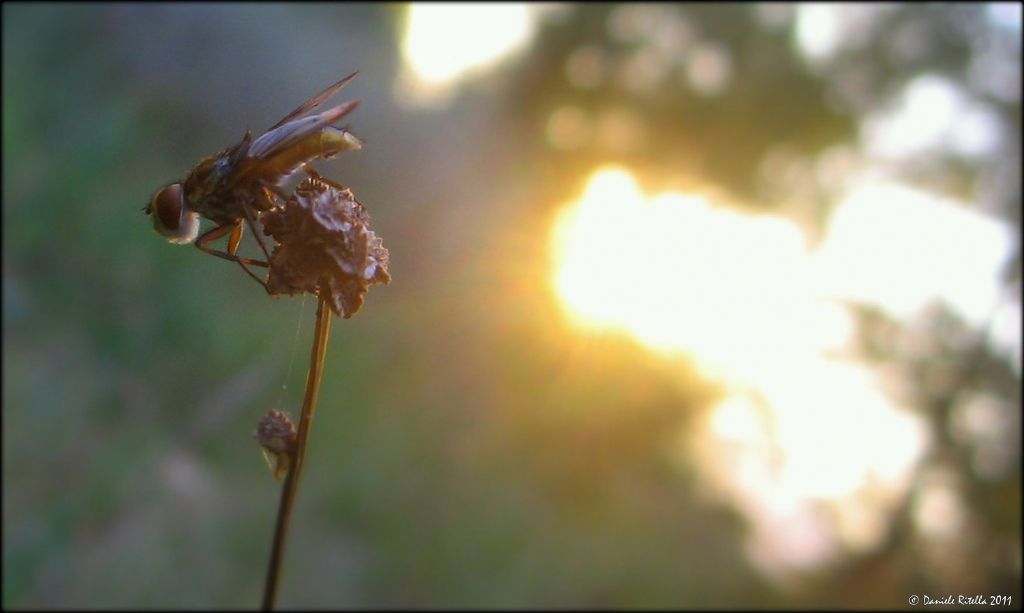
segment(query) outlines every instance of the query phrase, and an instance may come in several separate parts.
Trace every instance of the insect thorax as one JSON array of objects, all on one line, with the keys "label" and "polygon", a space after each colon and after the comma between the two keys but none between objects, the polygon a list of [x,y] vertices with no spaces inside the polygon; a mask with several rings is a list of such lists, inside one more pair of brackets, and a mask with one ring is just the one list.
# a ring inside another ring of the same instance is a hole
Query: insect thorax
[{"label": "insect thorax", "polygon": [[243,204],[245,200],[244,190],[228,187],[231,171],[231,163],[225,151],[216,156],[212,156],[201,161],[190,173],[184,183],[184,192],[187,205],[202,216],[219,224],[234,221],[244,217]]}]

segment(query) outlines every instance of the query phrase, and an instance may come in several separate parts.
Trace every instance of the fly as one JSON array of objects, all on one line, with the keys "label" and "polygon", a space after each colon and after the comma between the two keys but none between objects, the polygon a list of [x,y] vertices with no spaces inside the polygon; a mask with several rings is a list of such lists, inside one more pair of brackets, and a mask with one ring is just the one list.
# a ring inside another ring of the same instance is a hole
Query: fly
[{"label": "fly", "polygon": [[[193,242],[202,251],[240,264],[244,270],[266,288],[266,282],[253,273],[246,265],[268,267],[270,256],[254,224],[261,214],[278,206],[287,196],[281,186],[289,176],[302,168],[313,174],[307,163],[320,159],[328,159],[346,151],[360,149],[362,142],[349,131],[332,125],[357,107],[360,100],[350,101],[316,114],[307,115],[349,83],[358,73],[352,73],[306,101],[254,140],[248,130],[240,142],[200,161],[183,179],[166,185],[155,194],[143,211],[153,216],[154,229],[171,243],[184,244]],[[236,255],[245,225],[249,227],[267,260],[261,261]],[[208,243],[229,235],[226,252],[211,248]],[[213,221],[217,226],[199,235],[200,217]]]}]

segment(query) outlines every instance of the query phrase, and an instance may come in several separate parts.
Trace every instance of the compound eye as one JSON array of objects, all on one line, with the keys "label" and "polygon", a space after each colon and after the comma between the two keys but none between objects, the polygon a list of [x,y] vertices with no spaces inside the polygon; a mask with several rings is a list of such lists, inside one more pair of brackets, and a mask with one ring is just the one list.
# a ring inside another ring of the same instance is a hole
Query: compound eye
[{"label": "compound eye", "polygon": [[184,205],[182,188],[180,183],[172,183],[160,190],[154,197],[150,206],[150,210],[163,228],[170,231],[177,231],[181,223]]}]

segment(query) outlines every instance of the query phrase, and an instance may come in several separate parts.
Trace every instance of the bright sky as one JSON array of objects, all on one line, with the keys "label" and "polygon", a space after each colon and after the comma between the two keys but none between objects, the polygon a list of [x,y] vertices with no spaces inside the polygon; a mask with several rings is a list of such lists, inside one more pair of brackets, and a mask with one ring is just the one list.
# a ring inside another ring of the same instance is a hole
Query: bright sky
[{"label": "bright sky", "polygon": [[820,287],[832,295],[879,306],[900,319],[910,319],[932,300],[940,299],[973,325],[982,325],[992,313],[1000,292],[999,271],[1009,257],[1015,244],[1014,233],[1004,222],[974,212],[965,204],[943,199],[897,183],[888,182],[862,186],[842,200],[831,221],[827,239],[815,255]]},{"label": "bright sky", "polygon": [[862,138],[869,153],[883,159],[904,159],[931,150],[937,150],[948,145],[956,152],[969,156],[983,155],[997,147],[1003,134],[995,111],[986,104],[969,99],[959,86],[945,78],[930,74],[924,74],[911,80],[893,104],[889,104],[870,114],[862,124]]}]

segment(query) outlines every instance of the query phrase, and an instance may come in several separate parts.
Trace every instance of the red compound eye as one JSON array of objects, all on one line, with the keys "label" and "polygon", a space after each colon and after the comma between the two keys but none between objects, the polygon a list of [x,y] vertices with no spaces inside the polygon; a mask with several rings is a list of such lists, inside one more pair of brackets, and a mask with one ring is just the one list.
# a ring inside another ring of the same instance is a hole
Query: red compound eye
[{"label": "red compound eye", "polygon": [[183,206],[183,197],[181,185],[178,183],[173,183],[166,186],[155,195],[151,203],[150,209],[159,220],[160,224],[169,230],[178,230],[181,222]]}]

